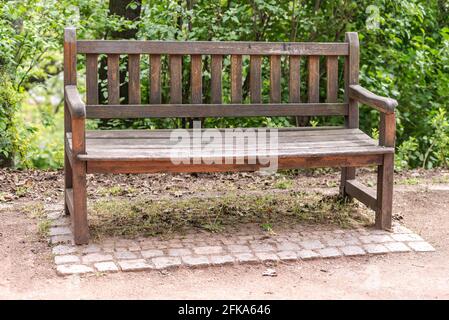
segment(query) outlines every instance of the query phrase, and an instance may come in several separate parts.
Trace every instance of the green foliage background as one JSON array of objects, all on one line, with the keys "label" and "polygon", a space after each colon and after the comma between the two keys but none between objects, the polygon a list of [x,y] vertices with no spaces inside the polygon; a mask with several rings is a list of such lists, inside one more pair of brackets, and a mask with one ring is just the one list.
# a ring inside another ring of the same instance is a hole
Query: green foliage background
[{"label": "green foliage background", "polygon": [[[361,44],[361,84],[379,94],[392,97],[399,101],[397,116],[397,145],[396,168],[449,166],[449,2],[445,0],[360,0],[356,1],[336,0],[331,1],[305,0],[284,1],[264,0],[221,0],[217,1],[197,0],[142,0],[141,20],[129,21],[108,14],[108,0],[0,0],[0,155],[15,154],[16,165],[20,167],[60,167],[62,163],[62,77],[62,35],[64,26],[76,25],[79,38],[96,39],[106,38],[114,31],[138,28],[138,39],[165,40],[220,40],[289,41],[343,41],[345,31],[358,31]],[[293,125],[292,118],[248,118],[244,119],[207,119],[206,126],[249,126],[253,125],[286,126]],[[160,120],[143,119],[139,121],[90,122],[89,127],[175,127],[180,123],[171,119]],[[378,113],[362,106],[360,122],[363,130],[376,136]],[[312,125],[337,124],[339,119],[313,118]],[[268,64],[264,60],[264,99],[268,98]],[[223,78],[225,98],[230,95],[226,71]],[[288,98],[287,81],[283,76],[283,102]],[[142,77],[143,98],[148,99],[146,79]],[[142,76],[146,74],[148,66],[143,61]],[[229,69],[229,60],[224,60],[224,67]],[[82,77],[83,60],[80,59],[80,72]],[[184,74],[185,82],[188,89],[188,75]],[[208,75],[206,71],[204,83],[207,87]],[[189,61],[185,59],[187,73]],[[248,67],[245,60],[244,75]],[[163,97],[167,96],[167,85]]]}]

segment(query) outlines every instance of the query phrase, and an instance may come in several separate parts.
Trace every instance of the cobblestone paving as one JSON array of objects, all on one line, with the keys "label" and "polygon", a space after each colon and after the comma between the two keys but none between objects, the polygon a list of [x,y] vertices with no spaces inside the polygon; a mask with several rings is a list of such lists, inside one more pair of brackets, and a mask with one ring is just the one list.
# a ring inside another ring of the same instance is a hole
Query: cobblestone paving
[{"label": "cobblestone paving", "polygon": [[54,206],[47,209],[48,218],[53,221],[49,234],[57,273],[63,275],[128,271],[157,270],[183,266],[189,268],[240,263],[257,263],[290,261],[381,254],[404,252],[420,252],[435,251],[433,247],[419,236],[402,225],[395,223],[392,232],[363,228],[346,230],[326,227],[298,225],[269,236],[256,227],[234,232],[229,234],[213,234],[201,232],[176,236],[168,240],[156,237],[150,238],[140,238],[133,240],[117,238],[108,238],[96,243],[92,242],[88,245],[74,246],[69,217],[63,215],[60,208]]}]

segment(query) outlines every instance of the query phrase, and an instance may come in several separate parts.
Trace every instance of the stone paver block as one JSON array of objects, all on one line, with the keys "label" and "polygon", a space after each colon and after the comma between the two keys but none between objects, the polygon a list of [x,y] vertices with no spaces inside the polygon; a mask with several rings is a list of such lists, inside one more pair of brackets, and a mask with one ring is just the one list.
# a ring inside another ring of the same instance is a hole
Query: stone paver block
[{"label": "stone paver block", "polygon": [[311,250],[319,249],[324,248],[324,245],[318,240],[307,240],[305,241],[301,241],[300,244],[304,249]]},{"label": "stone paver block", "polygon": [[182,256],[181,259],[183,263],[189,266],[195,267],[199,267],[208,265],[210,264],[209,260],[207,256]]},{"label": "stone paver block", "polygon": [[271,252],[256,252],[255,254],[257,258],[261,261],[279,261],[279,258],[275,253]]},{"label": "stone paver block", "polygon": [[98,262],[100,263],[95,263],[94,266],[98,272],[116,272],[120,270],[114,262]]},{"label": "stone paver block", "polygon": [[68,227],[70,224],[70,220],[68,218],[64,217],[59,217],[51,222],[51,225],[54,227],[60,227],[64,226]]},{"label": "stone paver block", "polygon": [[290,242],[281,242],[276,245],[278,250],[281,251],[296,251],[300,249],[300,248],[296,243]]},{"label": "stone paver block", "polygon": [[282,260],[286,261],[297,260],[298,256],[297,256],[296,252],[292,251],[281,251],[277,253],[278,257]]},{"label": "stone paver block", "polygon": [[99,245],[95,244],[89,244],[82,249],[82,253],[86,254],[93,253],[97,253],[101,251],[101,247]]},{"label": "stone paver block", "polygon": [[257,256],[256,258],[252,253],[236,253],[235,256],[238,262],[240,263],[244,263],[257,262],[258,260]]},{"label": "stone paver block", "polygon": [[133,259],[137,259],[138,257],[138,256],[135,252],[125,251],[121,251],[119,252],[115,252],[114,254],[116,258],[116,259],[121,260]]},{"label": "stone paver block", "polygon": [[369,253],[372,254],[382,254],[387,253],[390,251],[382,244],[367,244],[362,247]]},{"label": "stone paver block", "polygon": [[301,250],[297,252],[298,256],[298,258],[305,260],[317,258],[319,257],[319,254],[311,250],[305,249],[306,250]]},{"label": "stone paver block", "polygon": [[344,246],[339,248],[343,253],[346,256],[353,256],[362,255],[366,254],[365,250],[359,246]]},{"label": "stone paver block", "polygon": [[50,228],[49,233],[50,236],[65,235],[71,234],[71,231],[69,227],[65,226],[61,226],[57,227],[54,227]]},{"label": "stone paver block", "polygon": [[318,249],[317,252],[321,257],[326,258],[331,258],[338,257],[342,256],[342,254],[337,248],[331,247],[326,247],[328,248]]},{"label": "stone paver block", "polygon": [[53,244],[68,243],[72,244],[74,243],[73,236],[70,234],[64,234],[66,235],[61,235],[51,236],[51,243]]},{"label": "stone paver block", "polygon": [[154,265],[156,269],[163,269],[177,266],[181,265],[181,259],[178,257],[155,257],[157,258],[152,258],[151,260]]},{"label": "stone paver block", "polygon": [[397,224],[393,225],[393,228],[392,228],[395,234],[404,233],[412,233],[412,231],[404,226],[399,224]]},{"label": "stone paver block", "polygon": [[171,256],[182,256],[191,255],[191,251],[189,249],[183,248],[173,248],[168,250],[168,255]]},{"label": "stone paver block", "polygon": [[433,246],[426,242],[422,241],[415,241],[413,242],[409,242],[408,245],[410,247],[415,251],[420,252],[428,252],[435,251],[435,249],[433,247]]},{"label": "stone paver block", "polygon": [[82,257],[83,264],[84,263],[93,263],[98,262],[109,261],[113,260],[113,258],[111,254],[97,253],[91,253]]},{"label": "stone paver block", "polygon": [[47,214],[47,218],[51,220],[57,219],[63,217],[63,213],[59,211],[54,211],[52,212],[48,212]]},{"label": "stone paver block", "polygon": [[57,255],[59,256],[55,256],[55,262],[57,265],[75,263],[80,263],[80,260],[78,256],[74,255]]},{"label": "stone paver block", "polygon": [[411,249],[401,242],[388,242],[383,244],[391,251],[389,252],[404,252],[411,251]]},{"label": "stone paver block", "polygon": [[360,238],[361,242],[365,244],[370,243],[381,243],[390,242],[394,240],[388,235],[367,235],[365,236],[360,236]]},{"label": "stone paver block", "polygon": [[220,246],[201,246],[203,247],[198,247],[194,248],[194,251],[195,253],[200,255],[205,254],[221,254],[223,250],[224,249]]},{"label": "stone paver block", "polygon": [[423,240],[419,235],[415,234],[394,234],[390,236],[396,241],[402,242],[415,241],[423,241]]},{"label": "stone paver block", "polygon": [[227,246],[229,252],[236,253],[249,253],[251,252],[250,248],[246,245],[231,244]]},{"label": "stone paver block", "polygon": [[266,243],[254,243],[250,245],[252,246],[251,247],[254,252],[268,252],[275,251],[275,249],[273,245]]},{"label": "stone paver block", "polygon": [[337,238],[333,239],[331,239],[325,240],[325,243],[329,246],[334,246],[332,247],[339,246],[345,246],[346,243],[342,240]]},{"label": "stone paver block", "polygon": [[347,236],[340,239],[346,244],[344,245],[360,245],[361,243],[361,242],[357,237],[351,236]]},{"label": "stone paver block", "polygon": [[141,251],[142,256],[147,259],[159,256],[163,256],[163,254],[164,254],[162,250],[154,249],[150,250],[147,250]]},{"label": "stone paver block", "polygon": [[81,274],[90,273],[94,271],[93,268],[89,267],[85,265],[76,264],[73,264],[69,265],[58,265],[56,269],[58,274],[62,275]]},{"label": "stone paver block", "polygon": [[73,253],[77,252],[77,248],[75,246],[65,245],[58,245],[52,248],[52,253],[55,255],[64,255]]},{"label": "stone paver block", "polygon": [[213,265],[219,265],[230,264],[235,262],[235,258],[230,255],[212,255],[214,256],[210,256],[210,260]]},{"label": "stone paver block", "polygon": [[143,259],[136,259],[132,260],[124,260],[118,261],[118,263],[122,271],[139,271],[151,269],[151,265],[148,263]]}]

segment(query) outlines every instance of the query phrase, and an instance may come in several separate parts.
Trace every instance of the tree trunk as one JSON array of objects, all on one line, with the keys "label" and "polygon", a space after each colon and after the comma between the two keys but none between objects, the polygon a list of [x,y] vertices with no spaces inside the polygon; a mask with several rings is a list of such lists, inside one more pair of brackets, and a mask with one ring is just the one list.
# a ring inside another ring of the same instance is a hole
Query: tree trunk
[{"label": "tree trunk", "polygon": [[[134,21],[138,20],[140,17],[142,0],[109,0],[109,15],[113,15],[121,17],[127,20]],[[127,28],[120,31],[113,30],[109,31],[105,37],[107,39],[113,40],[130,39],[135,39],[138,31],[138,28]],[[128,84],[125,80],[126,75],[126,71],[122,70],[120,73],[120,97],[123,98],[123,103],[128,103]],[[107,72],[106,68],[107,62],[106,58],[102,58],[100,62],[99,75],[100,83],[107,79]],[[106,103],[106,100],[101,92],[102,87],[99,87],[99,103]],[[127,57],[123,57],[121,62],[127,64]],[[135,4],[136,6],[131,6],[131,4]]]}]

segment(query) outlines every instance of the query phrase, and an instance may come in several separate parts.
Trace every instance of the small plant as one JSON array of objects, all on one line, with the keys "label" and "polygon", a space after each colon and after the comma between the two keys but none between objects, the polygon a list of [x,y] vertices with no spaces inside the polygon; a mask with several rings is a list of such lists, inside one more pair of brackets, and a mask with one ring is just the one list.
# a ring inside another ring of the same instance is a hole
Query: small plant
[{"label": "small plant", "polygon": [[280,189],[290,189],[292,187],[293,183],[293,181],[289,179],[285,178],[283,178],[275,183],[275,188]]},{"label": "small plant", "polygon": [[27,196],[26,195],[29,191],[29,189],[25,186],[20,186],[16,188],[15,192],[16,196],[21,197]]},{"label": "small plant", "polygon": [[419,179],[414,177],[409,177],[411,178],[406,178],[402,180],[399,182],[400,184],[409,185],[418,185],[420,181]]},{"label": "small plant", "polygon": [[25,213],[28,217],[33,218],[43,219],[45,216],[45,212],[43,203],[39,202],[35,203],[31,203],[24,206],[22,208],[23,213]]},{"label": "small plant", "polygon": [[41,238],[46,238],[48,235],[49,230],[51,226],[51,221],[47,219],[45,219],[38,222],[38,233]]},{"label": "small plant", "polygon": [[261,226],[262,230],[271,234],[274,233],[272,224],[270,223],[265,223],[261,224]]}]

